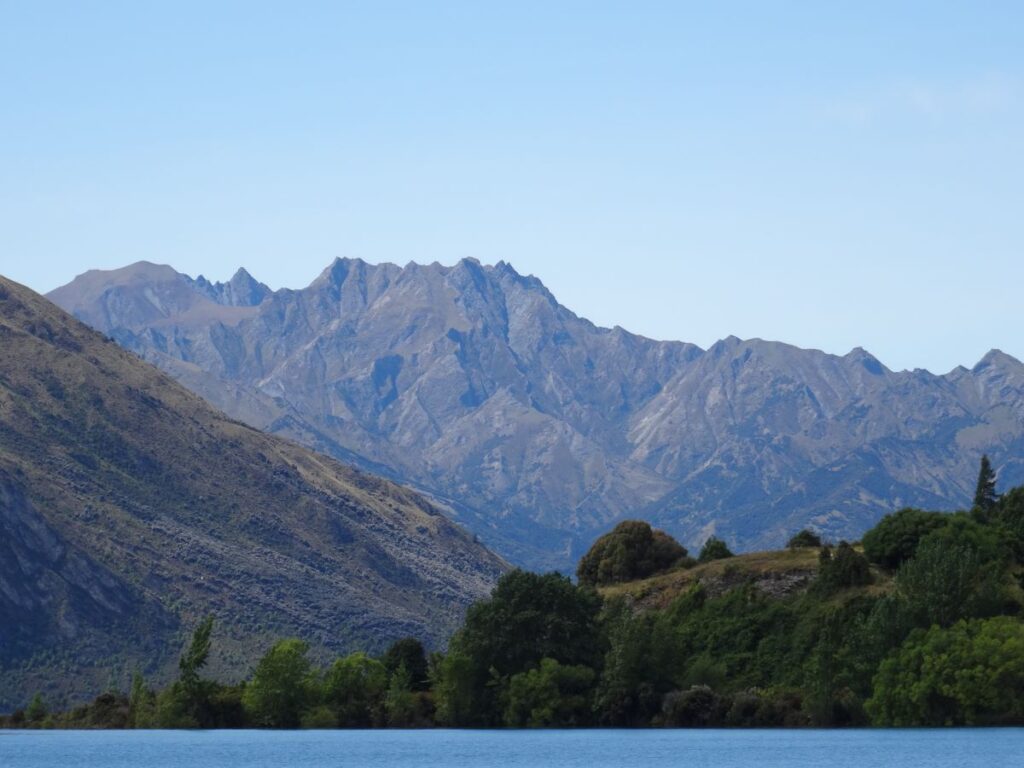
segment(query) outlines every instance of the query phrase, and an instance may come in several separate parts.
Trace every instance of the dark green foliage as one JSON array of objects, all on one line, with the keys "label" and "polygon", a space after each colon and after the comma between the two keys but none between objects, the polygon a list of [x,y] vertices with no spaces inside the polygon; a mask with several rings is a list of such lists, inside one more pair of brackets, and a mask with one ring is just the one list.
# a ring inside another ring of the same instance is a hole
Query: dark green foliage
[{"label": "dark green foliage", "polygon": [[214,722],[209,702],[216,685],[210,681],[200,678],[199,673],[207,663],[214,620],[213,616],[207,616],[195,629],[189,646],[179,661],[180,677],[172,686],[164,690],[157,699],[156,710],[156,721],[162,727],[174,728],[191,727],[212,727]]},{"label": "dark green foliage", "polygon": [[667,627],[661,632],[652,633],[655,641],[663,637],[673,644],[671,650],[663,651],[664,655],[672,659],[675,669],[667,672],[682,684],[695,682],[690,674],[694,666],[707,670],[707,660],[712,659],[724,668],[729,690],[768,686],[772,684],[798,682],[799,663],[794,664],[787,679],[780,680],[779,673],[785,665],[783,660],[795,645],[791,637],[797,623],[797,613],[791,604],[771,598],[752,586],[741,586],[717,598],[707,600],[699,589],[681,597],[659,620]]},{"label": "dark green foliage", "polygon": [[602,599],[595,591],[574,585],[568,578],[555,573],[540,575],[517,570],[506,574],[500,579],[490,599],[477,603],[469,609],[464,626],[453,639],[452,647],[478,655],[501,674],[510,674],[521,671],[547,657],[565,664],[598,665],[603,647],[596,622]]},{"label": "dark green foliage", "polygon": [[803,710],[803,703],[800,695],[787,691],[783,691],[776,695],[760,689],[751,689],[735,693],[723,700],[724,716],[722,722],[715,724],[733,727],[757,728],[772,727],[793,727],[809,725]]},{"label": "dark green foliage", "polygon": [[796,534],[788,541],[786,546],[791,549],[800,548],[814,548],[822,546],[821,538],[815,533],[807,529],[803,529]]},{"label": "dark green foliage", "polygon": [[701,578],[663,607],[649,598],[665,585],[636,584],[604,603],[597,592],[557,574],[508,573],[499,581],[490,598],[471,607],[445,654],[433,653],[427,661],[420,641],[409,637],[392,644],[379,660],[362,653],[349,654],[321,672],[311,666],[302,640],[280,640],[258,663],[250,681],[229,687],[200,677],[210,651],[212,619],[201,622],[180,662],[181,677],[156,695],[136,673],[127,697],[113,690],[70,712],[47,715],[40,697],[0,723],[12,727],[422,727],[430,725],[540,727],[618,726],[739,727],[983,724],[1024,724],[1024,641],[1019,588],[1010,575],[1019,573],[1020,531],[1024,524],[1024,489],[1014,489],[998,500],[986,517],[964,513],[942,515],[907,509],[884,519],[867,537],[879,562],[899,564],[895,574],[871,569],[866,558],[846,542],[819,552],[819,573],[809,588],[802,588],[812,553],[784,552],[775,557],[740,557],[723,569],[702,569]]},{"label": "dark green foliage", "polygon": [[1017,724],[1024,722],[1024,626],[1019,619],[1004,616],[983,620],[962,621],[947,629],[934,627],[927,631],[916,630],[895,654],[882,663],[875,681],[875,693],[866,706],[875,724],[897,726],[917,726]]},{"label": "dark green foliage", "polygon": [[698,563],[704,563],[716,560],[729,558],[734,556],[724,541],[716,537],[712,536],[704,544],[698,558]]},{"label": "dark green foliage", "polygon": [[437,702],[437,716],[440,723],[447,725],[454,725],[478,722],[483,719],[478,709],[478,667],[470,656],[457,650],[450,650],[438,663],[433,677],[434,683],[434,690]]},{"label": "dark green foliage", "polygon": [[384,708],[387,715],[387,724],[392,727],[409,727],[414,724],[416,716],[416,700],[412,691],[412,678],[404,663],[400,663],[397,669],[390,671],[390,680],[384,703]]},{"label": "dark green foliage", "polygon": [[216,685],[210,694],[209,703],[211,722],[211,727],[220,728],[241,728],[251,725],[246,718],[243,702],[243,695],[247,687],[246,682],[236,685]]},{"label": "dark green foliage", "polygon": [[540,575],[517,570],[502,576],[489,599],[476,604],[468,610],[464,626],[451,640],[449,657],[442,669],[443,682],[438,691],[440,709],[453,725],[499,724],[503,716],[497,699],[501,688],[511,676],[538,666],[543,658],[550,658],[564,665],[598,667],[602,658],[603,644],[597,621],[602,599],[593,590],[576,586],[565,577],[555,573]]},{"label": "dark green foliage", "polygon": [[913,558],[902,567],[897,575],[898,594],[905,602],[910,621],[916,626],[927,627],[933,625],[948,626],[959,619],[991,615],[1000,609],[1003,576],[1005,569],[1001,561],[986,558],[983,550],[966,540],[960,540],[939,530],[924,539]]},{"label": "dark green foliage", "polygon": [[610,646],[604,660],[604,668],[596,694],[595,707],[600,725],[628,727],[648,724],[660,709],[662,696],[673,687],[670,665],[666,664],[665,651],[671,651],[672,645],[660,631],[655,639],[655,618],[648,615],[634,616],[624,601],[616,600],[608,606],[604,615],[604,623]]},{"label": "dark green foliage", "polygon": [[206,665],[210,649],[211,635],[214,622],[214,616],[209,616],[202,620],[194,631],[190,645],[179,661],[180,677],[181,682],[187,687],[196,686],[199,680],[198,673]]},{"label": "dark green foliage", "polygon": [[905,508],[897,512],[886,516],[873,528],[865,534],[862,541],[865,554],[869,561],[890,569],[896,569],[905,561],[912,557],[921,539],[929,533],[945,524],[946,515],[912,508]]},{"label": "dark green foliage", "polygon": [[24,711],[26,721],[32,724],[41,723],[47,715],[48,711],[40,693],[36,693]]},{"label": "dark green foliage", "polygon": [[133,675],[129,699],[129,727],[142,729],[154,727],[156,721],[156,695],[145,685],[145,680],[141,672],[136,671]]},{"label": "dark green foliage", "polygon": [[973,509],[981,516],[987,515],[996,505],[998,498],[996,491],[996,475],[986,454],[981,459],[979,473],[973,503]]},{"label": "dark green foliage", "polygon": [[828,546],[822,549],[819,559],[819,569],[814,588],[819,594],[829,595],[839,590],[854,587],[864,586],[871,583],[872,579],[867,559],[845,541],[840,543],[834,552]]},{"label": "dark green foliage", "polygon": [[90,704],[71,711],[63,725],[65,727],[83,729],[103,728],[108,729],[122,729],[129,726],[129,703],[126,697],[118,693],[109,691],[99,695]]},{"label": "dark green foliage", "polygon": [[817,642],[804,668],[805,672],[803,689],[806,693],[805,709],[813,725],[829,727],[866,724],[867,720],[861,698],[854,689],[857,681],[856,657],[851,648],[851,636],[863,619],[864,604],[855,602],[834,607],[828,606],[816,611],[818,618]]},{"label": "dark green foliage", "polygon": [[944,524],[928,534],[922,542],[942,537],[952,543],[967,545],[977,551],[980,558],[986,563],[1008,561],[1012,556],[1012,548],[1008,542],[1006,532],[1001,526],[981,522],[965,512],[944,515]]},{"label": "dark green foliage", "polygon": [[718,724],[723,718],[724,713],[720,697],[708,685],[696,685],[684,691],[673,691],[665,696],[662,705],[662,721],[664,725],[672,727],[706,727]]},{"label": "dark green foliage", "polygon": [[990,516],[994,523],[998,525],[1005,537],[1005,541],[1017,562],[1024,563],[1024,487],[1018,487],[1011,490],[1001,496],[995,508],[991,512]]},{"label": "dark green foliage", "polygon": [[572,666],[562,665],[552,658],[541,659],[539,667],[511,676],[507,690],[504,717],[505,724],[514,727],[575,727],[590,724],[592,717],[591,695],[596,674],[592,668],[581,665]]},{"label": "dark green foliage", "polygon": [[599,538],[578,564],[577,575],[580,584],[593,586],[610,584],[644,578],[666,569],[685,558],[687,554],[686,549],[666,533],[652,529],[648,523],[641,521],[622,521],[611,532]]},{"label": "dark green foliage", "polygon": [[394,675],[403,665],[410,679],[410,691],[426,691],[429,687],[429,679],[427,658],[422,643],[416,638],[408,637],[399,640],[392,644],[381,658],[382,662],[390,675]]}]

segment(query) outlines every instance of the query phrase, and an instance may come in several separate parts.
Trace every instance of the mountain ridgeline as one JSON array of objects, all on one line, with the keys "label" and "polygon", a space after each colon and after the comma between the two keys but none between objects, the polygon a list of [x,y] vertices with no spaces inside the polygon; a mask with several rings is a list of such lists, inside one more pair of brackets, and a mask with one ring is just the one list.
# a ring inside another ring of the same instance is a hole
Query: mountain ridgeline
[{"label": "mountain ridgeline", "polygon": [[[256,647],[281,633],[303,635],[317,655],[359,648],[375,649],[410,633],[438,648],[458,625],[468,604],[487,594],[507,565],[414,492],[232,420],[158,370],[25,288],[0,277],[0,710],[15,705],[26,690],[42,690],[52,702],[66,693],[101,688],[114,669],[127,674],[134,666],[161,680],[175,667],[182,636],[202,615],[217,613],[221,641],[209,664],[215,675],[243,674]],[[207,285],[208,294],[224,302],[253,300],[253,286],[234,283],[231,289]]]},{"label": "mountain ridgeline", "polygon": [[974,490],[965,484],[982,453],[988,453],[1006,483],[1024,483],[1024,364],[995,350],[973,367],[938,376],[923,370],[893,372],[861,348],[841,357],[772,342],[728,338],[705,350],[688,343],[649,340],[620,329],[599,328],[560,305],[538,279],[521,275],[503,261],[491,267],[466,259],[453,266],[372,264],[337,259],[306,289],[272,291],[242,270],[227,285],[187,277],[165,266],[140,263],[110,272],[91,271],[49,295],[57,304],[171,374],[187,387],[241,421],[415,486],[508,559],[530,567],[568,570],[590,542],[621,519],[641,517],[694,548],[713,535],[743,550],[779,546],[793,530],[810,527],[833,539],[856,538],[887,512],[904,505],[953,510],[968,503]]}]

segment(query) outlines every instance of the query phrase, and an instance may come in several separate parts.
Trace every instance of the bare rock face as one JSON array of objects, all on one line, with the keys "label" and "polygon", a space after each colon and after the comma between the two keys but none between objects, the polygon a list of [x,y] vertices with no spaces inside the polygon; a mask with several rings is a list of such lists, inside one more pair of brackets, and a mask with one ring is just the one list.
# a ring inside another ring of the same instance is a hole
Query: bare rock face
[{"label": "bare rock face", "polygon": [[925,371],[893,372],[860,348],[842,357],[760,340],[723,339],[706,351],[687,343],[655,341],[617,329],[598,328],[561,306],[536,278],[523,276],[503,261],[492,267],[467,259],[454,266],[369,264],[358,260],[336,260],[305,290],[243,291],[249,302],[233,304],[171,268],[142,264],[111,272],[89,272],[50,295],[54,301],[165,370],[232,416],[425,490],[503,555],[532,567],[570,568],[595,537],[624,517],[644,517],[694,547],[713,533],[738,548],[775,547],[806,525],[832,538],[856,538],[882,514],[904,504],[952,509],[968,504],[981,452],[991,455],[1005,484],[1024,482],[1024,365],[999,351],[988,354],[975,368],[937,376]]}]

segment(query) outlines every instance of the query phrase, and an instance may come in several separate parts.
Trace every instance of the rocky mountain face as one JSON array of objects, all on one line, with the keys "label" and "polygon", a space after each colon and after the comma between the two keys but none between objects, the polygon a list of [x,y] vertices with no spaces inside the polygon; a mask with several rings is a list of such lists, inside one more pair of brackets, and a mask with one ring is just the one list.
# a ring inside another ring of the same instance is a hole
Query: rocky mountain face
[{"label": "rocky mountain face", "polygon": [[950,510],[968,504],[982,451],[993,457],[1003,484],[1024,482],[1024,365],[994,350],[971,370],[892,372],[862,349],[841,357],[760,340],[723,339],[706,351],[687,343],[649,340],[623,330],[598,328],[560,305],[538,279],[519,275],[509,264],[397,265],[337,259],[307,289],[270,291],[257,284],[238,303],[167,267],[141,263],[117,271],[87,273],[51,294],[53,301],[166,371],[235,418],[396,478],[428,493],[497,551],[526,566],[569,568],[596,536],[624,517],[648,518],[693,547],[713,533],[741,549],[775,546],[805,525],[832,537],[856,537],[886,511],[909,504]]},{"label": "rocky mountain face", "polygon": [[[298,445],[231,420],[172,379],[24,287],[0,278],[0,712],[22,704],[34,690],[44,690],[52,705],[65,693],[84,695],[102,690],[113,673],[122,686],[133,665],[160,679],[174,671],[182,641],[202,616],[213,612],[217,619],[213,673],[240,678],[274,638],[300,635],[321,655],[361,648],[375,650],[402,636],[417,635],[436,647],[444,643],[470,602],[485,596],[507,565],[413,491],[348,467]],[[233,289],[188,282],[178,291],[138,287],[148,301],[179,308],[215,299],[241,309],[259,293],[251,282],[232,280]],[[154,317],[144,305],[120,305],[136,317]]]}]

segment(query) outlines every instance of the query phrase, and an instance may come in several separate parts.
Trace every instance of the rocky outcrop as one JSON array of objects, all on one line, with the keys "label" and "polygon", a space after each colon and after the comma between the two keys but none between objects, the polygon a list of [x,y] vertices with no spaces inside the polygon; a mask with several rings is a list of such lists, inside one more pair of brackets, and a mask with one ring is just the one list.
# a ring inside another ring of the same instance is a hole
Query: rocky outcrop
[{"label": "rocky outcrop", "polygon": [[856,537],[884,513],[905,503],[949,510],[968,503],[981,452],[992,455],[1004,484],[1024,482],[1024,365],[995,351],[974,367],[939,376],[923,371],[892,372],[862,349],[840,357],[772,342],[727,338],[705,351],[691,344],[647,339],[622,330],[597,327],[561,306],[537,278],[520,275],[509,264],[370,265],[358,260],[336,260],[307,289],[273,291],[256,305],[228,306],[170,268],[141,264],[113,272],[89,272],[50,295],[55,301],[163,369],[235,417],[410,484],[430,494],[494,548],[521,564],[569,569],[597,535],[624,517],[644,517],[694,548],[714,532],[738,549],[779,546],[795,531],[809,525],[833,539]]}]

